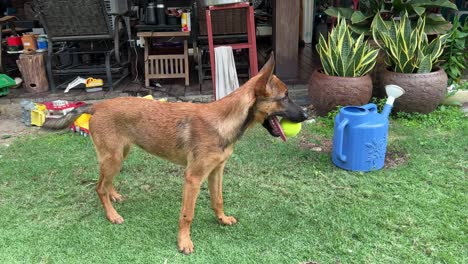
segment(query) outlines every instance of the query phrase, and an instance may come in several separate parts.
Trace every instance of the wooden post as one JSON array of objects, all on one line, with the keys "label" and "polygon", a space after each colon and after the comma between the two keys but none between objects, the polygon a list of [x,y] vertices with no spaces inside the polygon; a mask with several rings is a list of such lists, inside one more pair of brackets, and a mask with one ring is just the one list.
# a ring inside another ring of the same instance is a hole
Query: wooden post
[{"label": "wooden post", "polygon": [[275,67],[277,76],[283,79],[295,79],[298,75],[299,33],[300,0],[288,0],[290,1],[275,0],[273,10],[273,41],[276,63]]},{"label": "wooden post", "polygon": [[46,92],[49,88],[46,72],[45,62],[44,57],[44,53],[37,53],[31,55],[21,54],[19,58],[16,62],[20,71],[22,75],[23,81],[23,86],[28,92],[35,93]]}]

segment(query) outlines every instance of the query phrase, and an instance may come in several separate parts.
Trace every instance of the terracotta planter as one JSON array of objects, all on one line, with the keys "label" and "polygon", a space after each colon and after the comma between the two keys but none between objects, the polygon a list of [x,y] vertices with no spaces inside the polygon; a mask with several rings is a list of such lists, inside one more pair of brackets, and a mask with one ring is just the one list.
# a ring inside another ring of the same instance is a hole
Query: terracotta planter
[{"label": "terracotta planter", "polygon": [[309,82],[309,97],[318,115],[322,116],[333,110],[338,106],[357,105],[362,105],[368,103],[372,95],[372,81],[370,76],[366,75],[362,77],[345,77],[329,76],[323,73],[322,70],[317,70],[313,72]]},{"label": "terracotta planter", "polygon": [[420,74],[412,74],[396,73],[386,69],[383,71],[382,82],[382,87],[389,84],[394,84],[400,86],[405,90],[405,94],[403,95],[395,101],[395,111],[427,113],[434,111],[446,96],[447,92],[447,76],[445,72],[442,68],[437,68],[435,72]]}]

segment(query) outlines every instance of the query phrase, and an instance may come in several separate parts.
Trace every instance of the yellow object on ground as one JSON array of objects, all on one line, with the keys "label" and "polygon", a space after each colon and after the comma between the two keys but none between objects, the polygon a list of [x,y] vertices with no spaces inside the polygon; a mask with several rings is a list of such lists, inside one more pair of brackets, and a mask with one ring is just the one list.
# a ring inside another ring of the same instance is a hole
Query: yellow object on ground
[{"label": "yellow object on ground", "polygon": [[41,126],[44,124],[46,117],[47,113],[47,109],[45,105],[43,104],[37,104],[36,102],[35,107],[35,109],[31,110],[31,125],[40,126]]},{"label": "yellow object on ground", "polygon": [[103,86],[103,80],[101,79],[95,79],[91,77],[90,77],[86,79],[86,83],[85,84],[87,88],[92,87],[98,87]]},{"label": "yellow object on ground", "polygon": [[299,123],[293,122],[287,119],[283,118],[284,119],[281,119],[280,123],[285,135],[288,137],[295,137],[301,130],[302,125]]},{"label": "yellow object on ground", "polygon": [[47,111],[47,109],[46,105],[38,103],[35,103],[36,109],[40,111]]},{"label": "yellow object on ground", "polygon": [[81,115],[75,120],[74,125],[78,127],[83,128],[89,131],[89,121],[91,117],[91,114],[88,114],[86,113]]},{"label": "yellow object on ground", "polygon": [[[154,97],[151,95],[147,95],[142,97],[143,98],[153,100],[154,100]],[[157,100],[160,102],[166,102],[168,101],[167,98],[162,98]]]}]

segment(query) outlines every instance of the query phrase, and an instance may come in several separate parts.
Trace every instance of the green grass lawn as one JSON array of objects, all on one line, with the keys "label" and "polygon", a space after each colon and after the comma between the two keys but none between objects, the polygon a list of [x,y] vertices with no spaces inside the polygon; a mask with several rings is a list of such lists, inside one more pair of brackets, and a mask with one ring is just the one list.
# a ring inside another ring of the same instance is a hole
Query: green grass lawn
[{"label": "green grass lawn", "polygon": [[0,148],[0,263],[298,263],[312,261],[325,263],[468,263],[467,239],[468,223],[468,187],[466,178],[468,145],[468,123],[456,109],[444,108],[428,116],[404,116],[391,121],[389,149],[393,156],[405,161],[396,166],[369,173],[348,172],[335,167],[330,160],[330,153],[313,151],[308,146],[321,144],[332,137],[331,121],[323,120],[305,126],[300,137],[284,143],[271,137],[260,127],[250,130],[239,143],[226,169],[224,181],[225,211],[240,220],[236,226],[219,226],[209,205],[209,194],[205,183],[200,194],[192,230],[192,238],[195,244],[195,253],[187,256],[177,252],[176,241],[178,221],[180,208],[183,168],[155,158],[135,147],[116,181],[116,187],[127,200],[115,207],[126,220],[123,225],[112,225],[107,221],[94,189],[98,174],[94,150],[90,139],[66,132],[20,138],[9,147]]}]

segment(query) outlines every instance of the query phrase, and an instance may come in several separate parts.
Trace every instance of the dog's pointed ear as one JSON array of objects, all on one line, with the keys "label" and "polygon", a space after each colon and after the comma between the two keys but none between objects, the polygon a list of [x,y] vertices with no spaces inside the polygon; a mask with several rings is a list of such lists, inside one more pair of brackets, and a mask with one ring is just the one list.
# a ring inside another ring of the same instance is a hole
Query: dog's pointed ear
[{"label": "dog's pointed ear", "polygon": [[274,73],[275,63],[274,53],[272,51],[269,59],[262,68],[259,73],[258,72],[259,77],[256,84],[256,94],[259,95],[268,96],[272,93],[271,88],[268,84],[269,84],[272,78]]}]

